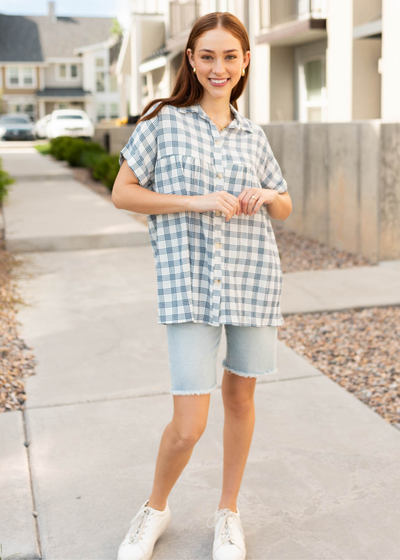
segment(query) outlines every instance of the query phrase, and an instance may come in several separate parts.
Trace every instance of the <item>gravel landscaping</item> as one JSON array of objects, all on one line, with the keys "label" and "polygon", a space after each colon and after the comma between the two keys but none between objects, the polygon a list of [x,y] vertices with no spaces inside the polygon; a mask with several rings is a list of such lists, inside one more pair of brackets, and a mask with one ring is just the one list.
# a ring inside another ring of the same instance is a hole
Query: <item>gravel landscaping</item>
[{"label": "gravel landscaping", "polygon": [[20,337],[18,329],[17,311],[18,305],[24,305],[19,293],[17,285],[18,278],[23,274],[22,267],[23,261],[1,248],[0,249],[0,412],[4,412],[19,409],[24,409],[24,403],[26,399],[24,377],[34,374],[34,370],[36,362],[32,350]]},{"label": "gravel landscaping", "polygon": [[400,307],[377,307],[358,310],[290,315],[284,317],[284,324],[278,328],[278,338],[321,371],[370,407],[390,423],[400,429]]}]

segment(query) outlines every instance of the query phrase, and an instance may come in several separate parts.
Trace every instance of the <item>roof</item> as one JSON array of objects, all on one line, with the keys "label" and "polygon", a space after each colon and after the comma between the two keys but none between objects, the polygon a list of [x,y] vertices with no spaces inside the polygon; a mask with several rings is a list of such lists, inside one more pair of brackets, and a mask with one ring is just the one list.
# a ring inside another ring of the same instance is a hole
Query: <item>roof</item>
[{"label": "roof", "polygon": [[91,92],[87,91],[82,88],[67,88],[69,87],[62,88],[48,87],[43,90],[40,90],[36,92],[37,97],[83,97],[91,94]]},{"label": "roof", "polygon": [[44,58],[37,24],[31,18],[23,16],[12,16],[0,14],[0,59],[2,62],[15,61],[23,62],[27,61],[32,62],[43,62]]},{"label": "roof", "polygon": [[114,18],[96,17],[57,17],[53,19],[48,16],[13,16],[0,14],[0,61],[7,62],[44,62],[47,58],[64,57],[75,57],[74,49],[105,41],[111,37],[111,29]]}]

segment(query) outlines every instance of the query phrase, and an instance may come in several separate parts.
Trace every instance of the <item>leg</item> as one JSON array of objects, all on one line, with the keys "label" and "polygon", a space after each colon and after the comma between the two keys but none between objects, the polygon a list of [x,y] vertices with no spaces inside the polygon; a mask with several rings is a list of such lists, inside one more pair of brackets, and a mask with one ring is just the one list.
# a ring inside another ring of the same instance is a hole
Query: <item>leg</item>
[{"label": "leg", "polygon": [[174,413],[172,421],[167,425],[162,436],[156,464],[152,493],[149,499],[149,506],[161,510],[165,509],[168,496],[171,490],[190,458],[195,444],[204,432],[207,421],[210,399],[210,393],[201,395],[173,395],[174,403]]},{"label": "leg", "polygon": [[223,439],[224,445],[223,484],[221,497],[218,509],[228,508],[236,512],[236,503],[251,444],[255,422],[254,394],[256,382],[256,377],[245,377],[230,373],[225,369],[221,388],[225,413]]}]

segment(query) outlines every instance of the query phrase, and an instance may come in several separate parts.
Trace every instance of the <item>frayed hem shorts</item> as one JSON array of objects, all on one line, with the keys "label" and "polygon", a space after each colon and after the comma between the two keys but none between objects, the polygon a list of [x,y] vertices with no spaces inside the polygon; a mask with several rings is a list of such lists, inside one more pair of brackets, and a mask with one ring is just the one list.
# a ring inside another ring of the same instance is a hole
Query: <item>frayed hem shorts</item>
[{"label": "frayed hem shorts", "polygon": [[[169,357],[169,364],[171,379],[171,394],[178,395],[205,394],[210,393],[217,387],[216,364],[221,337],[222,325],[214,326],[204,323],[185,322],[181,323],[167,324],[167,334]],[[267,326],[261,327],[238,326],[225,324],[225,328],[227,347],[227,354],[221,365],[229,372],[245,377],[259,377],[265,375],[277,373],[276,357],[277,351],[277,327]]]}]

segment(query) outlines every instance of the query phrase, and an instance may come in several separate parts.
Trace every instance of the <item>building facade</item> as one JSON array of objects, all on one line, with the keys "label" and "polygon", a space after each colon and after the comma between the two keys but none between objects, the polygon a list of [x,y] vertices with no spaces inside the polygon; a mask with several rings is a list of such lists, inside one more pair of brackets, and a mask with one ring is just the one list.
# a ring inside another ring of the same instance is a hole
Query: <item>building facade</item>
[{"label": "building facade", "polygon": [[400,27],[400,2],[396,0],[150,0],[132,0],[130,26],[125,36],[117,66],[118,79],[123,93],[120,110],[122,115],[139,115],[149,99],[168,96],[172,89],[176,72],[182,60],[189,31],[197,17],[212,11],[228,11],[236,15],[244,24],[249,34],[251,49],[251,65],[249,81],[245,93],[238,103],[242,114],[261,124],[278,121],[331,122],[373,119],[400,119],[400,74],[397,67],[400,56],[400,39],[397,31]]},{"label": "building facade", "polygon": [[115,67],[121,43],[120,39],[111,33],[112,18],[93,18],[57,17],[55,13],[55,2],[48,2],[48,16],[12,16],[0,14],[0,71],[1,111],[6,113],[17,112],[27,113],[35,120],[44,116],[56,109],[72,108],[85,110],[94,121],[103,118],[115,118],[119,116],[119,97]]}]

